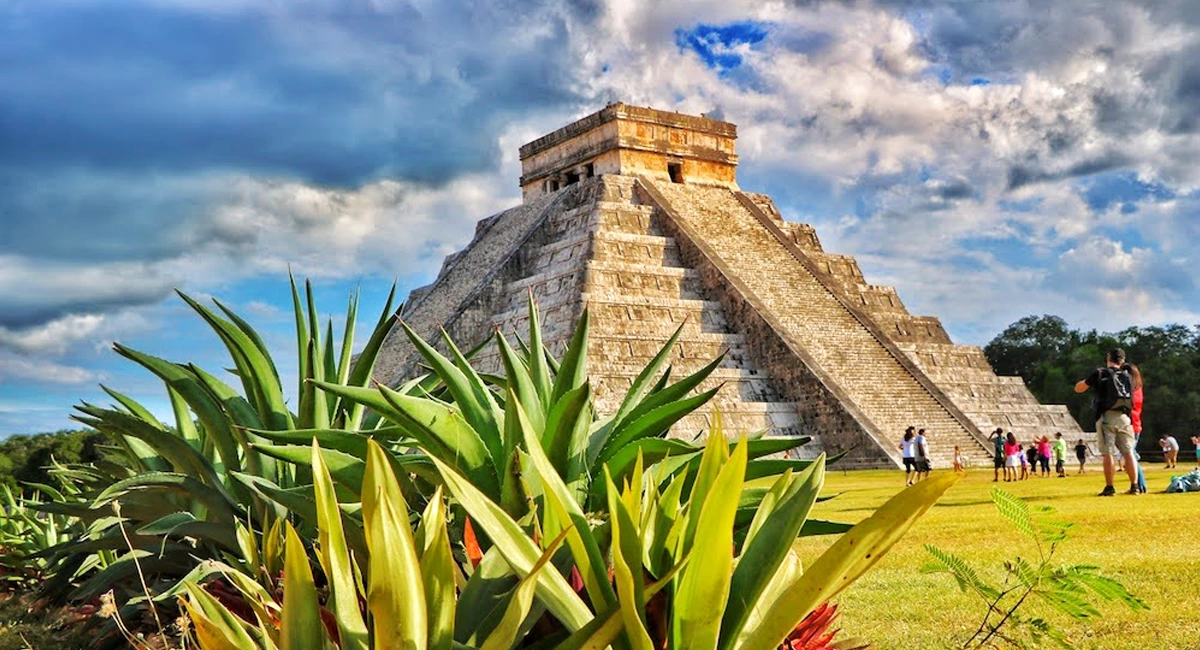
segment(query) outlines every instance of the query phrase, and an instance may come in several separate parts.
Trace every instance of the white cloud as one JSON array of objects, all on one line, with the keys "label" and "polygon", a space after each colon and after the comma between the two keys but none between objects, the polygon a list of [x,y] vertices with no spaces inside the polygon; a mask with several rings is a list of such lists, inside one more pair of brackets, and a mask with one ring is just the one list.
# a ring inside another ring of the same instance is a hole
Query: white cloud
[{"label": "white cloud", "polygon": [[119,335],[129,335],[146,329],[149,323],[143,314],[130,309],[112,313],[70,314],[47,322],[20,329],[11,329],[0,326],[0,350],[7,348],[21,353],[60,356],[80,345],[92,348],[105,348]]},{"label": "white cloud", "polygon": [[0,382],[9,381],[35,382],[72,385],[94,383],[102,379],[102,374],[85,368],[57,363],[38,358],[32,358],[8,354],[0,351]]}]

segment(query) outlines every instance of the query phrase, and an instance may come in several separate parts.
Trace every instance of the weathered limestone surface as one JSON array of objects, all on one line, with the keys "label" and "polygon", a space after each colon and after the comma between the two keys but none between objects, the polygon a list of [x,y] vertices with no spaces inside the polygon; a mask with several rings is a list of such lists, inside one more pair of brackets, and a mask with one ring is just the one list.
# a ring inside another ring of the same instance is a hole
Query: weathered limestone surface
[{"label": "weathered limestone surface", "polygon": [[[998,427],[1017,432],[1023,442],[1033,436],[1051,436],[1058,431],[1071,439],[1092,437],[1082,432],[1064,405],[1041,405],[1018,377],[996,376],[979,347],[953,344],[937,317],[909,315],[893,288],[866,284],[856,264],[827,265],[826,269],[835,279],[834,284],[846,299],[870,316],[896,344],[983,433]],[[768,196],[747,194],[764,212],[780,222],[792,241],[809,254],[826,261],[831,257],[824,252],[814,230],[810,225],[784,222]]]},{"label": "weathered limestone surface", "polygon": [[[461,347],[473,346],[500,332],[526,337],[528,296],[537,302],[547,345],[561,354],[582,311],[588,308],[592,324],[588,354],[596,406],[600,412],[614,412],[636,375],[680,326],[682,333],[671,359],[674,378],[693,372],[724,352],[724,361],[700,389],[721,388],[707,408],[682,420],[672,433],[687,437],[706,434],[719,408],[727,433],[767,429],[772,435],[801,434],[816,438],[802,453],[846,453],[845,466],[882,467],[899,464],[898,439],[907,425],[927,428],[935,466],[949,467],[953,446],[960,445],[977,465],[990,462],[986,433],[997,426],[1016,431],[1021,439],[1061,431],[1069,438],[1085,437],[1063,406],[1040,406],[1018,378],[995,376],[978,347],[954,345],[936,317],[910,315],[893,288],[868,284],[853,257],[825,252],[812,226],[784,221],[769,196],[739,192],[734,177],[736,128],[729,123],[617,104],[522,147],[524,204],[480,221],[473,241],[461,252],[448,256],[435,282],[412,292],[400,316],[427,340],[440,342],[439,328],[445,328]],[[387,338],[376,369],[376,379],[393,386],[419,372],[419,359],[399,327]],[[474,360],[484,372],[501,370],[494,346],[487,346]]]},{"label": "weathered limestone surface", "polygon": [[[779,367],[768,366],[775,375],[802,362],[830,396],[840,403],[844,415],[825,424],[837,427],[835,436],[826,435],[827,447],[835,440],[859,444],[847,457],[848,462],[875,464],[881,451],[894,460],[900,456],[892,440],[910,424],[926,427],[935,460],[946,461],[954,445],[981,452],[983,435],[939,394],[902,353],[893,349],[853,313],[826,282],[811,272],[753,213],[733,191],[721,188],[700,188],[644,181],[653,200],[659,199],[668,218],[710,260],[715,271],[709,281],[715,287],[726,286],[730,302],[741,301],[766,318],[769,327],[791,355],[775,353]],[[845,274],[861,277],[851,260],[837,258]],[[829,259],[818,258],[816,266],[828,268]],[[807,377],[793,383],[811,384]]]}]

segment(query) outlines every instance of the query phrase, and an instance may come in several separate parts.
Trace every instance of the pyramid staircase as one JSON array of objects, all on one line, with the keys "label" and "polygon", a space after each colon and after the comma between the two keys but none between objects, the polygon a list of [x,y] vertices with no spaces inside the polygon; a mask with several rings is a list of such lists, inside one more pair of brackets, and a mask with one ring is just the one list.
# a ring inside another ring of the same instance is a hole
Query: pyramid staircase
[{"label": "pyramid staircase", "polygon": [[[782,399],[770,378],[747,354],[744,337],[731,327],[720,303],[706,294],[695,270],[682,265],[675,240],[665,234],[653,207],[633,202],[635,178],[606,175],[580,191],[597,193],[598,197],[547,219],[536,245],[523,250],[524,270],[505,283],[500,302],[504,308],[492,317],[490,326],[522,337],[527,330],[527,294],[532,292],[542,314],[548,345],[558,354],[564,349],[575,320],[586,303],[590,311],[589,369],[598,411],[613,413],[636,377],[666,343],[679,326],[683,330],[670,359],[672,376],[677,378],[695,372],[725,352],[724,360],[698,390],[720,387],[717,397],[674,427],[674,435],[702,438],[711,426],[714,410],[720,410],[726,432],[769,430],[775,434],[801,434],[797,405]],[[482,370],[497,371],[501,364],[494,350],[488,349],[475,358]],[[819,453],[822,446],[817,442],[799,451],[808,457]]]}]

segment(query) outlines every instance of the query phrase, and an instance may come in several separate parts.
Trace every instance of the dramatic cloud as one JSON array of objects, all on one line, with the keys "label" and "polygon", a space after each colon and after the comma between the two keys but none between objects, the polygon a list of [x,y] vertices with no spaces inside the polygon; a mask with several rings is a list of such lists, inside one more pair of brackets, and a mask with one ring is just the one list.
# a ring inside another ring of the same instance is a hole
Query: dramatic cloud
[{"label": "dramatic cloud", "polygon": [[472,235],[474,221],[517,202],[517,146],[613,100],[717,116],[738,123],[742,186],[772,193],[787,218],[814,222],[827,249],[857,255],[871,282],[895,284],[911,311],[938,314],[961,341],[981,343],[1021,315],[1053,311],[1077,326],[1117,329],[1133,323],[1200,322],[1200,289],[1193,280],[1200,258],[1200,85],[1200,5],[1190,0],[1032,3],[1022,0],[970,3],[924,0],[646,3],[632,0],[471,3],[431,0],[320,0],[266,4],[247,0],[71,0],[57,4],[19,0],[0,7],[0,59],[22,62],[0,77],[0,348],[9,386],[28,364],[45,364],[45,377],[71,377],[77,354],[129,333],[154,330],[185,346],[162,302],[174,286],[199,294],[232,292],[255,312],[282,321],[250,288],[292,270],[328,283],[399,277],[408,285],[420,283]]}]

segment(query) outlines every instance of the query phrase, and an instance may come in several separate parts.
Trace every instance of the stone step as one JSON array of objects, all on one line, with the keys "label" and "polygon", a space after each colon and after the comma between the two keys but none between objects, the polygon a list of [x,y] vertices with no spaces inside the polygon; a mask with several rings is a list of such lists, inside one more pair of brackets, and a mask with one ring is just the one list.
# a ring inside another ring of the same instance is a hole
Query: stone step
[{"label": "stone step", "polygon": [[[667,361],[675,368],[675,372],[691,372],[707,364],[724,353],[725,359],[722,365],[726,367],[744,367],[750,363],[739,336],[716,334],[714,339],[700,339],[701,333],[685,335],[671,350]],[[609,365],[614,364],[640,368],[649,364],[661,351],[667,339],[651,339],[630,335],[592,334],[589,346],[589,358]]]},{"label": "stone step", "polygon": [[698,275],[694,270],[677,267],[659,266],[606,261],[589,263],[587,268],[588,292],[594,296],[605,295],[616,299],[628,296],[632,297],[701,299],[703,295],[701,289]]},{"label": "stone step", "polygon": [[[940,385],[944,383],[986,383],[994,380],[998,377],[989,369],[974,367],[958,367],[930,366],[918,364],[926,375]],[[1016,378],[1019,383],[1021,378]]]},{"label": "stone step", "polygon": [[[770,429],[776,435],[799,436],[800,419],[793,413],[772,412],[736,411],[721,409],[720,416],[722,429],[727,438],[734,440],[740,435]],[[697,435],[710,431],[717,416],[713,409],[701,409],[686,416],[673,426],[671,432],[672,437],[691,439]],[[698,440],[704,440],[703,435]]]},{"label": "stone step", "polygon": [[526,253],[531,261],[529,268],[529,277],[549,273],[553,274],[562,272],[571,267],[580,267],[585,266],[591,240],[590,236],[585,232],[571,235],[531,249]]},{"label": "stone step", "polygon": [[511,282],[506,285],[504,301],[504,312],[528,310],[528,297],[531,292],[538,305],[547,305],[561,303],[575,298],[581,293],[586,277],[586,267],[569,263],[559,265],[546,271]]},{"label": "stone step", "polygon": [[661,226],[653,217],[654,210],[652,206],[629,203],[605,202],[598,202],[594,213],[589,223],[592,229],[599,232],[616,232],[632,234],[660,236],[665,236]]},{"label": "stone step", "polygon": [[989,374],[993,374],[992,369],[981,349],[976,346],[964,346],[927,341],[919,343],[903,342],[897,344],[902,349],[924,369],[959,368],[974,368],[984,370]]},{"label": "stone step", "polygon": [[[588,305],[592,317],[593,329],[599,333],[625,333],[635,331],[651,338],[664,334],[663,341],[682,324],[685,332],[728,332],[728,325],[719,302],[698,299],[631,296],[616,297],[607,295],[593,296],[584,292],[577,297]],[[508,332],[511,324],[523,324],[519,331],[527,331],[527,307],[523,301],[520,305],[494,315],[491,322]],[[577,302],[575,295],[559,295],[556,299],[537,302],[539,309],[544,312]]]},{"label": "stone step", "polygon": [[[1068,413],[1064,414],[1050,410],[1028,411],[988,410],[984,411],[969,411],[968,416],[992,423],[992,428],[1001,427],[1007,430],[1011,429],[1019,433],[1024,429],[1029,427],[1044,428],[1073,429],[1074,420]],[[1064,435],[1069,435],[1067,431],[1063,431]]]},{"label": "stone step", "polygon": [[982,406],[993,405],[997,407],[1036,407],[1041,405],[1030,394],[999,392],[991,395],[985,394],[974,394],[966,393],[953,389],[945,389],[946,393],[962,408],[967,409],[977,404]]},{"label": "stone step", "polygon": [[[798,406],[794,402],[774,401],[745,401],[736,399],[720,392],[715,396],[700,409],[706,412],[717,410],[724,412],[748,413],[762,415],[771,414],[775,417],[790,421],[798,416]],[[610,410],[614,411],[619,408],[628,390],[628,386],[623,381],[617,390],[607,391],[595,398],[595,402],[604,410]],[[678,378],[673,375],[672,383]],[[692,393],[697,394],[700,389]]]},{"label": "stone step", "polygon": [[[719,404],[735,404],[740,401],[759,402],[777,402],[781,399],[769,376],[752,369],[740,368],[718,368],[697,387],[696,392],[702,392],[716,388],[720,388],[713,400]],[[612,399],[621,400],[643,368],[632,366],[602,366],[588,363],[596,379],[593,383],[597,402]],[[682,369],[673,369],[672,377],[679,378],[689,373]]]},{"label": "stone step", "polygon": [[666,339],[682,324],[686,333],[700,332],[717,333],[730,333],[730,326],[719,303],[714,301],[687,299],[646,298],[640,299],[633,297],[616,299],[610,296],[593,296],[589,294],[586,299],[598,333],[637,331],[649,337]]},{"label": "stone step", "polygon": [[[838,299],[830,288],[821,283],[727,188],[676,187],[661,183],[653,183],[688,233],[705,242],[715,257],[711,260],[738,290],[771,310],[779,334],[803,349],[824,372],[841,388],[876,427],[875,435],[881,437],[900,430],[918,413],[929,429],[943,431],[954,444],[981,449],[982,443],[969,433]],[[842,264],[851,269],[848,260],[824,256],[821,261]]]},{"label": "stone step", "polygon": [[592,249],[592,259],[603,262],[629,263],[659,266],[682,267],[676,242],[669,237],[611,232],[597,232],[593,234]]}]

